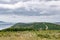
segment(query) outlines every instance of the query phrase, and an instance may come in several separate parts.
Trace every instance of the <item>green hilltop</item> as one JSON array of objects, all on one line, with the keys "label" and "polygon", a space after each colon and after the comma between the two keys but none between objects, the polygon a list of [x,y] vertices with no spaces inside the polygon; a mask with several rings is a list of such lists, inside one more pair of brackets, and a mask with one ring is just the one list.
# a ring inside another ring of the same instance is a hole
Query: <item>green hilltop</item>
[{"label": "green hilltop", "polygon": [[60,25],[55,24],[53,23],[41,22],[37,22],[33,23],[17,23],[9,28],[1,30],[4,31],[25,31],[28,30],[26,31],[37,30],[60,30]]}]

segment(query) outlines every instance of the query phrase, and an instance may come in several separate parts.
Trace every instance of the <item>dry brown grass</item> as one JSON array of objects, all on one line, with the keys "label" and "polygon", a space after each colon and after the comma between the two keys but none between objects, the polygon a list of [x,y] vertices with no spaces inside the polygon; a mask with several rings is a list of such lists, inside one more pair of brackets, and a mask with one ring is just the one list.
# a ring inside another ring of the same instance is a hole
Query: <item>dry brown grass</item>
[{"label": "dry brown grass", "polygon": [[[60,40],[60,31],[56,32],[58,31],[49,31],[51,32],[47,31],[25,31],[21,32],[0,32],[0,40]],[[47,36],[48,33],[49,36]],[[38,35],[39,35],[39,36],[38,37]],[[50,38],[49,39],[49,37],[50,37]]]}]

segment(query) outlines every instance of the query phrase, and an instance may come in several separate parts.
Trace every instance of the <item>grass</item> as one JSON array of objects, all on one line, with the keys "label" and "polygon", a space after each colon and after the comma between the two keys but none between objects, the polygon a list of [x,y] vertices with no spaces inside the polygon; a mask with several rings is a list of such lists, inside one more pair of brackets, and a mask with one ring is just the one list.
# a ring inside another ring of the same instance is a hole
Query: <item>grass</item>
[{"label": "grass", "polygon": [[40,30],[38,31],[15,31],[17,32],[13,31],[0,32],[0,40],[60,40],[60,30]]}]

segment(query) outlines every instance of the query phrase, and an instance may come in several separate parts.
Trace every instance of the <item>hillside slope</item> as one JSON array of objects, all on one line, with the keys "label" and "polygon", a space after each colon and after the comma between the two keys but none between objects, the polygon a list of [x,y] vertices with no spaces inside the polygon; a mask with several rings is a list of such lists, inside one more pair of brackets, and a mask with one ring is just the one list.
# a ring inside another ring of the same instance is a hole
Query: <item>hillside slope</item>
[{"label": "hillside slope", "polygon": [[40,22],[41,23],[38,22],[34,23],[17,23],[11,27],[3,30],[14,31],[19,31],[32,30],[60,30],[60,25],[54,24],[52,23]]}]

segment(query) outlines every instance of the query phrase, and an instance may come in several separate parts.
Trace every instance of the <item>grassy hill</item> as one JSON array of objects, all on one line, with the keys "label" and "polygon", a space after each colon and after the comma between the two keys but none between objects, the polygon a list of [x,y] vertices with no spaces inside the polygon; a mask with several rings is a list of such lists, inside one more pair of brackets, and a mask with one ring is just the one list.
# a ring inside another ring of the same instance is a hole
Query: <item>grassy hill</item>
[{"label": "grassy hill", "polygon": [[60,25],[55,24],[51,23],[41,22],[36,22],[34,23],[17,23],[11,27],[3,30],[6,31],[21,31],[30,30],[28,31],[33,30],[60,30]]},{"label": "grassy hill", "polygon": [[[0,35],[0,39],[3,40],[60,40],[60,25],[55,24],[51,23],[41,22],[40,23],[36,22],[34,23],[17,23],[9,28],[2,30],[1,29]],[[47,27],[47,31],[46,29]],[[32,31],[33,30],[35,31]],[[36,31],[37,30],[39,31]]]}]

